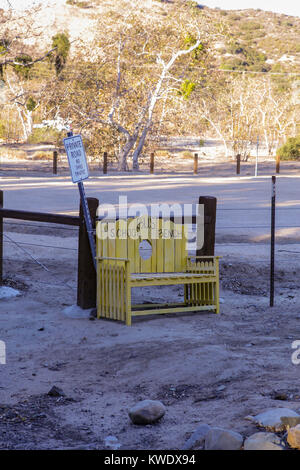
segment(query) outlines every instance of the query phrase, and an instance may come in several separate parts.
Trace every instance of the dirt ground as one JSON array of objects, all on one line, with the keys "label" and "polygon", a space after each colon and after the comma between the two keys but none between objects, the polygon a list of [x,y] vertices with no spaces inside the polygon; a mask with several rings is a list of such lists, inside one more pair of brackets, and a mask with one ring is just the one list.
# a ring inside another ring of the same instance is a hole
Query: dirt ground
[{"label": "dirt ground", "polygon": [[[223,256],[221,263],[221,314],[201,313],[148,316],[134,319],[132,327],[106,320],[89,320],[89,312],[71,316],[66,309],[76,303],[77,233],[75,229],[38,229],[34,223],[23,227],[10,221],[5,227],[6,239],[4,257],[5,284],[20,290],[20,297],[0,300],[0,339],[6,343],[6,365],[0,365],[0,449],[106,449],[114,447],[108,443],[110,435],[117,438],[116,449],[180,449],[199,423],[204,422],[234,430],[248,436],[257,430],[245,417],[272,407],[287,407],[300,412],[299,367],[291,362],[292,342],[300,339],[300,246],[297,238],[277,244],[276,251],[275,307],[269,308],[269,241],[261,239],[258,243],[242,238],[231,244],[217,232],[216,254]],[[127,411],[138,401],[146,398],[162,400],[166,407],[166,415],[155,425],[139,426],[131,424]],[[136,293],[137,297],[151,300],[181,297],[180,287],[146,289]],[[53,397],[47,394],[54,385],[63,390],[63,395]],[[22,237],[23,249],[16,244]],[[300,198],[295,194],[293,205]],[[233,195],[229,204],[234,205]]]},{"label": "dirt ground", "polygon": [[[234,256],[221,244],[217,251],[223,254],[221,274],[221,314],[203,313],[156,316],[134,319],[132,328],[110,321],[68,317],[64,309],[76,302],[76,258],[71,250],[47,257],[40,251],[39,259],[50,271],[46,271],[23,253],[5,261],[6,283],[20,290],[21,295],[13,299],[1,300],[1,339],[6,342],[7,364],[0,366],[0,448],[9,449],[109,448],[106,444],[107,436],[116,436],[122,449],[179,449],[200,422],[226,427],[240,432],[246,436],[254,432],[255,428],[245,417],[272,407],[286,406],[300,411],[299,367],[291,363],[292,341],[300,339],[299,284],[300,258],[281,263],[276,278],[276,295],[274,308],[268,307],[268,261],[254,263],[250,245],[239,249]],[[157,425],[137,426],[130,423],[127,410],[138,401],[146,398],[162,400],[168,411]],[[164,289],[156,288],[136,295],[153,300],[181,295],[177,287]],[[62,389],[65,396],[52,397],[47,394],[54,384]],[[284,396],[285,401],[276,400],[277,394]],[[48,243],[55,243],[54,237],[49,237]],[[293,250],[300,249],[299,245],[293,245]]]}]

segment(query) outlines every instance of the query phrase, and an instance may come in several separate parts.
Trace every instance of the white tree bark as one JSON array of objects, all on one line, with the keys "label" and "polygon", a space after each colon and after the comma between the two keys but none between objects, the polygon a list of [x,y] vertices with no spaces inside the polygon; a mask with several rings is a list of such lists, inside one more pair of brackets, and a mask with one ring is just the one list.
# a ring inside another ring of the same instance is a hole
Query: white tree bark
[{"label": "white tree bark", "polygon": [[194,50],[200,45],[200,39],[198,38],[194,45],[185,50],[180,50],[173,54],[170,60],[166,64],[159,55],[157,58],[157,62],[162,65],[162,70],[156,85],[153,92],[151,93],[148,107],[147,118],[146,123],[145,123],[140,137],[139,142],[133,154],[133,169],[138,169],[139,167],[138,159],[143,147],[152,123],[154,110],[161,93],[163,85],[166,79],[167,75],[179,57],[190,54]]}]

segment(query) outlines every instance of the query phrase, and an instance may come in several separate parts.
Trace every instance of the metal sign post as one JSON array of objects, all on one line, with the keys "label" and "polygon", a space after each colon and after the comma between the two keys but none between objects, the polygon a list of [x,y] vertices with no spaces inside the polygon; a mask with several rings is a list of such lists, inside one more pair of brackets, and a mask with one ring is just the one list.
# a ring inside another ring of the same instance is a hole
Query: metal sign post
[{"label": "metal sign post", "polygon": [[276,176],[272,176],[272,186],[271,209],[271,245],[270,268],[270,307],[273,307],[274,303],[274,281],[275,259],[275,212],[276,190]]},{"label": "metal sign post", "polygon": [[84,215],[85,222],[92,256],[95,269],[96,269],[96,250],[92,222],[83,184],[83,180],[89,177],[87,162],[82,139],[80,135],[73,136],[73,132],[68,132],[68,137],[63,140],[69,163],[73,183],[77,183]]}]

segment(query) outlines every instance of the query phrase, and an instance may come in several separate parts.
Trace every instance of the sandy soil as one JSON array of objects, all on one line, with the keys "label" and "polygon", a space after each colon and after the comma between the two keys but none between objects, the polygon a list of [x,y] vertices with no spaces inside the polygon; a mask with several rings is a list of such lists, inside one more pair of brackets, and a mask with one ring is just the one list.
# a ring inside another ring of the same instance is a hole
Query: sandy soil
[{"label": "sandy soil", "polygon": [[[122,449],[179,449],[201,421],[242,432],[246,437],[257,430],[245,417],[272,407],[283,406],[300,411],[299,366],[291,364],[292,342],[300,339],[300,246],[296,239],[279,244],[276,249],[276,295],[274,308],[268,307],[269,273],[269,246],[266,240],[255,243],[247,241],[230,243],[219,235],[216,253],[223,256],[221,264],[221,315],[209,313],[156,316],[134,319],[132,328],[116,322],[88,319],[88,312],[81,318],[71,318],[65,309],[76,303],[76,282],[77,232],[55,228],[41,230],[36,227],[6,223],[6,235],[4,271],[6,284],[19,289],[20,297],[0,301],[0,340],[7,342],[7,365],[0,365],[0,449],[108,448],[106,437],[115,435]],[[146,398],[161,400],[166,406],[166,414],[157,425],[139,426],[131,425],[127,410],[138,401]],[[135,294],[144,299],[173,298],[182,294],[178,287],[146,289]],[[63,390],[64,396],[51,397],[47,394],[54,384]],[[232,206],[238,202],[238,191],[229,199]],[[32,244],[22,245],[25,252],[11,240]],[[300,198],[296,193],[288,200],[294,203]]]},{"label": "sandy soil", "polygon": [[[250,245],[246,257],[240,252],[234,257],[220,246],[218,251],[224,253],[221,276],[222,288],[221,315],[208,313],[198,314],[157,316],[135,319],[131,328],[111,321],[69,318],[63,310],[76,301],[76,260],[62,250],[63,255],[44,258],[41,252],[39,258],[50,271],[50,273],[21,255],[5,263],[7,284],[20,289],[22,295],[14,299],[1,301],[1,339],[7,343],[7,364],[0,366],[0,448],[16,449],[59,448],[106,448],[105,439],[112,435],[117,437],[122,449],[179,449],[199,422],[227,427],[248,435],[255,431],[253,425],[244,418],[270,407],[286,406],[295,410],[300,410],[299,367],[291,363],[291,342],[300,338],[299,289],[300,260],[281,264],[278,271],[275,307],[268,308],[268,263],[253,264]],[[144,427],[132,425],[127,414],[130,407],[138,401],[146,398],[161,400],[167,407],[166,416],[157,424]],[[138,294],[151,299],[179,295],[177,287],[163,292],[158,289]],[[51,397],[47,394],[54,384],[65,392],[64,397]],[[286,401],[279,401],[274,398],[279,391],[286,394]]]}]

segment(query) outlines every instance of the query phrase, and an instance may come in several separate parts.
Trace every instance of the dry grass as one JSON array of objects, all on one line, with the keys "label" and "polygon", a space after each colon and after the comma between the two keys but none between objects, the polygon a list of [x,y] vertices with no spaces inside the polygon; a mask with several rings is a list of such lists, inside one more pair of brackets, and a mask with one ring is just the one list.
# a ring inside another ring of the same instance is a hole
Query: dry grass
[{"label": "dry grass", "polygon": [[170,151],[164,150],[156,150],[155,153],[155,157],[171,158],[173,156],[168,152]]},{"label": "dry grass", "polygon": [[0,157],[1,159],[14,160],[24,160],[28,159],[28,157],[27,152],[22,150],[18,150],[6,148],[2,148],[1,150],[0,148]]},{"label": "dry grass", "polygon": [[190,151],[185,151],[178,153],[178,157],[184,159],[192,159],[194,158],[194,154]]},{"label": "dry grass", "polygon": [[32,156],[32,160],[47,160],[45,161],[53,160],[53,152],[49,151],[36,151]]}]

